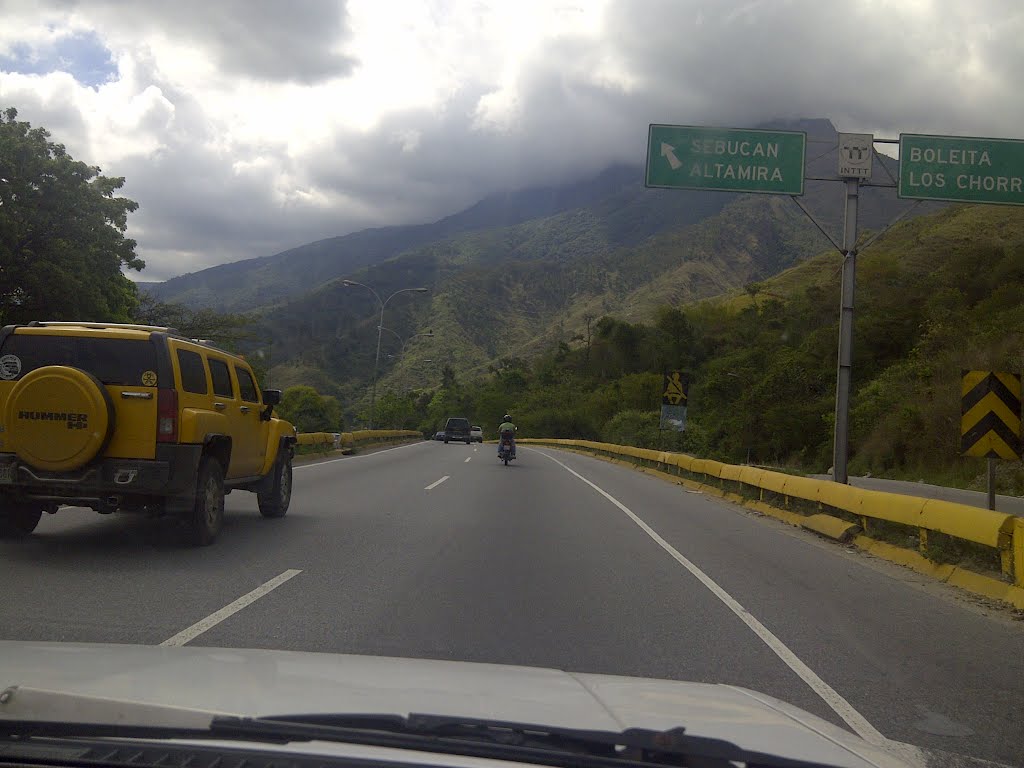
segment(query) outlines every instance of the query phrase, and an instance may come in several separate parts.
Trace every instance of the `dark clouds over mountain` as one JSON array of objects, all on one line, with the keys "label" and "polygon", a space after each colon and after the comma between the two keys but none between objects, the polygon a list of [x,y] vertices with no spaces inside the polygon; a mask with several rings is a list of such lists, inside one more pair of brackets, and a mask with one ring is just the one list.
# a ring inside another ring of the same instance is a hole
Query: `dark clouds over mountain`
[{"label": "dark clouds over mountain", "polygon": [[[433,220],[502,189],[557,183],[585,176],[616,162],[641,162],[648,122],[749,126],[776,118],[827,116],[841,129],[895,136],[901,131],[1021,137],[1024,103],[1013,91],[1024,72],[1024,16],[1017,2],[929,3],[691,0],[615,0],[605,3],[516,3],[446,0],[403,6],[377,3],[255,2],[202,3],[197,1],[166,4],[0,3],[6,24],[0,32],[0,105],[14,105],[25,119],[47,126],[77,156],[129,180],[125,192],[142,204],[129,225],[148,264],[145,279],[159,279],[228,260],[267,255],[294,245],[368,226]],[[87,35],[94,44],[86,60],[39,58],[66,40]],[[95,74],[106,50],[117,71],[104,81]]]}]

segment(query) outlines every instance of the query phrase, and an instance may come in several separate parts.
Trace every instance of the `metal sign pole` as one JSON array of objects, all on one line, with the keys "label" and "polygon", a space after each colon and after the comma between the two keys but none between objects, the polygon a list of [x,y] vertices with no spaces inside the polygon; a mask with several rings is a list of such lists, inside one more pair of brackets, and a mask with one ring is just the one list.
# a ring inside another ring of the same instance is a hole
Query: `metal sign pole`
[{"label": "metal sign pole", "polygon": [[835,422],[833,467],[833,480],[844,484],[848,482],[849,409],[852,373],[852,352],[856,261],[857,219],[860,178],[847,178],[844,232],[842,249],[844,256],[842,275]]}]

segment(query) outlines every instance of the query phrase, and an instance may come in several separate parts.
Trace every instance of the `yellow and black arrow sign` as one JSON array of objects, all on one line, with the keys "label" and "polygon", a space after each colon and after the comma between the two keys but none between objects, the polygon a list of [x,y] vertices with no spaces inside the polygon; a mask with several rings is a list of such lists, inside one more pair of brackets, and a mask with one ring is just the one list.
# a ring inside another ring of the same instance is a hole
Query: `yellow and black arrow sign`
[{"label": "yellow and black arrow sign", "polygon": [[961,436],[961,452],[968,456],[1014,460],[1019,459],[1021,451],[1021,376],[1011,373],[983,371],[962,371]]}]

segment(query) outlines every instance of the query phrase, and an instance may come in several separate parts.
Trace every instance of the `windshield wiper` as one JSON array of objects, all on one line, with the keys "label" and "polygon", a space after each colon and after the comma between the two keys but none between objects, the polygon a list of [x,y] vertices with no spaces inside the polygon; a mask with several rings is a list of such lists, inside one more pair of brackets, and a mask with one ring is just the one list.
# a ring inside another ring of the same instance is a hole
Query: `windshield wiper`
[{"label": "windshield wiper", "polygon": [[211,735],[231,738],[269,738],[283,741],[322,740],[485,758],[511,760],[549,766],[584,766],[588,768],[621,768],[657,765],[685,766],[689,768],[716,768],[740,764],[752,768],[827,768],[824,764],[806,762],[748,750],[724,740],[686,734],[682,727],[666,731],[632,728],[620,732],[573,729],[512,722],[425,714],[395,715],[312,714],[256,718],[216,717],[210,724]]},{"label": "windshield wiper", "polygon": [[77,738],[194,739],[226,739],[280,743],[316,740],[526,762],[542,765],[582,768],[635,768],[656,765],[721,767],[742,764],[752,768],[819,768],[823,765],[746,750],[728,741],[686,734],[682,727],[664,731],[632,728],[619,732],[575,729],[502,721],[433,715],[316,714],[250,718],[210,711],[12,686],[0,692],[0,736],[20,740],[35,737]]}]

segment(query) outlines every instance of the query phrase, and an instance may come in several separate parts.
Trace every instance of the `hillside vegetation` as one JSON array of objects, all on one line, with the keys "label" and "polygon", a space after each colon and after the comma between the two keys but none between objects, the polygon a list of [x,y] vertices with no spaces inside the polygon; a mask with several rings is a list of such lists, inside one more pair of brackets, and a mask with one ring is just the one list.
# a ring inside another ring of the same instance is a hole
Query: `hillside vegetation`
[{"label": "hillside vegetation", "polygon": [[[808,471],[825,472],[831,463],[838,314],[840,255],[826,251],[773,278],[747,285],[745,290],[681,308],[662,307],[650,322],[636,323],[610,316],[594,321],[590,332],[553,345],[533,362],[508,356],[479,381],[450,380],[426,401],[421,394],[408,399],[426,406],[406,410],[404,425],[433,429],[441,417],[459,411],[492,428],[507,409],[512,411],[524,435],[602,439],[639,445],[673,447],[730,461],[789,465]],[[960,379],[962,368],[1020,371],[1024,368],[1024,210],[976,205],[952,208],[898,225],[858,257],[850,471],[967,484],[983,471],[983,461],[959,457]],[[659,434],[657,427],[662,369],[680,367],[691,373],[690,428],[685,435]],[[1003,489],[1019,492],[1019,463],[1002,465]]]},{"label": "hillside vegetation", "polygon": [[[636,321],[648,318],[659,304],[680,305],[740,288],[748,282],[765,278],[821,250],[826,242],[790,200],[750,196],[737,198],[716,214],[690,226],[650,238],[635,246],[617,246],[606,222],[590,210],[577,210],[503,229],[470,233],[411,252],[357,274],[356,278],[386,296],[403,287],[425,286],[430,295],[406,294],[388,304],[384,324],[404,339],[430,328],[434,337],[414,339],[400,356],[401,345],[391,333],[383,337],[381,375],[385,384],[399,390],[439,383],[441,367],[448,365],[463,379],[481,374],[502,356],[533,358],[560,340],[566,340],[596,318],[611,313]],[[363,395],[371,377],[379,315],[370,291],[337,280],[263,315],[264,334],[273,339],[276,383],[286,385],[309,383],[348,402]],[[319,382],[309,380],[314,371],[322,372]]]}]

